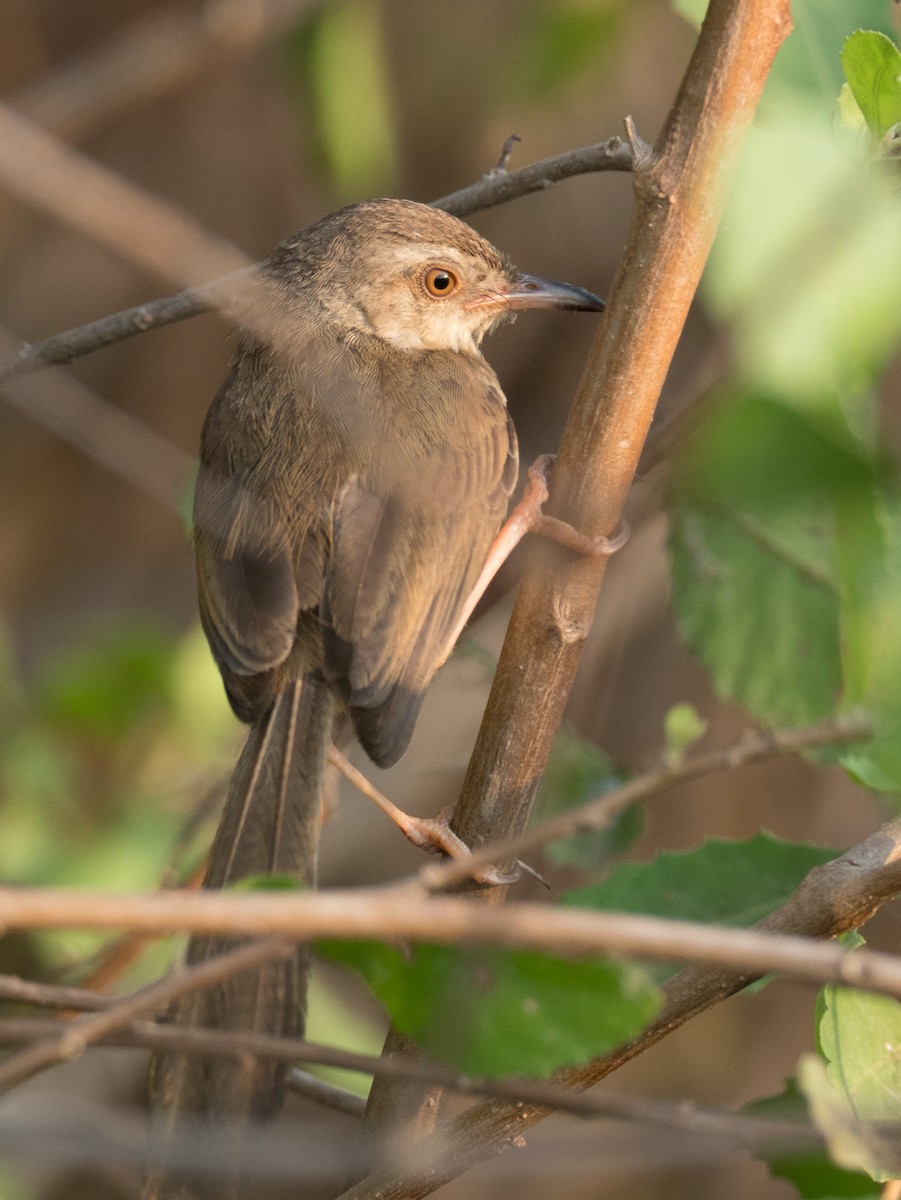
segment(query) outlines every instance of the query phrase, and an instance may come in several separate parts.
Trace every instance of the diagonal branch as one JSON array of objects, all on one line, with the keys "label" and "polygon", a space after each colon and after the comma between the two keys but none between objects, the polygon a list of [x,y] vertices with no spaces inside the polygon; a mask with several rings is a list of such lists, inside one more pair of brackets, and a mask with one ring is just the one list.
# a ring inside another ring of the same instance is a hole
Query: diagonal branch
[{"label": "diagonal branch", "polygon": [[219,982],[245,970],[279,957],[287,957],[295,952],[292,942],[279,938],[240,946],[235,950],[194,967],[182,969],[99,1012],[93,1012],[60,1025],[51,1037],[25,1049],[0,1064],[0,1093],[51,1065],[67,1061],[79,1056],[88,1046],[127,1024],[137,1017],[160,1010],[173,999]]},{"label": "diagonal branch", "polygon": [[[159,299],[111,315],[35,343],[22,344],[15,355],[0,364],[0,380],[51,365],[61,365],[138,334],[202,314],[216,308],[215,299],[228,281],[218,278],[209,284]],[[630,171],[632,163],[632,149],[616,137],[604,142],[551,157],[515,171],[494,170],[472,185],[432,202],[434,206],[461,216],[549,187],[563,179],[582,174],[606,170]],[[47,136],[34,133],[30,142],[24,136],[25,124],[0,110],[0,134],[5,119],[26,143],[50,155],[53,143]],[[91,222],[91,235],[102,237],[103,223]],[[161,204],[161,213],[153,213],[154,222],[165,219],[170,210]],[[15,158],[16,177],[22,173],[22,158]],[[159,269],[158,258],[145,259],[146,265]],[[101,188],[106,185],[106,174],[98,167]],[[26,195],[36,199],[33,189],[19,185]],[[74,159],[80,170],[86,170],[85,159]],[[137,203],[149,202],[138,192]],[[3,176],[3,162],[0,158],[0,180]],[[130,185],[120,184],[131,195]]]},{"label": "diagonal branch", "polygon": [[674,765],[632,779],[628,783],[584,804],[500,841],[492,840],[465,858],[426,866],[419,871],[419,879],[429,890],[440,891],[461,883],[482,868],[511,861],[528,852],[558,839],[604,828],[625,810],[686,782],[770,758],[825,746],[846,743],[871,737],[876,729],[868,717],[843,717],[798,730],[772,730],[747,735],[723,749],[691,757]]}]

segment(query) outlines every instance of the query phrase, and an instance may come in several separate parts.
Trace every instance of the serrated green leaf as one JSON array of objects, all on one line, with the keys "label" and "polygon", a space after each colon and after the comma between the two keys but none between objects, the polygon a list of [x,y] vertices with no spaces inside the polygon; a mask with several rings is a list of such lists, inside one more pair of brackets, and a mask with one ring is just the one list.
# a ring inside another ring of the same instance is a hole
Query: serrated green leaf
[{"label": "serrated green leaf", "polygon": [[793,29],[780,48],[769,76],[762,106],[770,118],[789,103],[805,102],[809,106],[819,105],[823,112],[832,104],[843,80],[839,51],[844,39],[857,28],[881,29],[888,34],[893,33],[891,13],[884,0],[793,0],[792,6]]},{"label": "serrated green leaf", "polygon": [[629,912],[745,927],[750,926],[784,903],[811,869],[834,858],[839,851],[784,841],[764,831],[745,841],[709,839],[699,848],[682,852],[663,852],[650,862],[621,864],[602,882],[568,892],[562,899],[565,906]]},{"label": "serrated green leaf", "polygon": [[[826,1154],[805,1153],[799,1154],[757,1155],[765,1160],[773,1176],[785,1179],[794,1185],[803,1200],[878,1200],[879,1192],[869,1175],[845,1170],[832,1163]],[[807,1104],[795,1080],[789,1078],[781,1094],[756,1100],[745,1106],[742,1111],[758,1118],[806,1123],[808,1116]]]},{"label": "serrated green leaf", "polygon": [[809,564],[810,533],[789,520],[761,524],[744,515],[685,506],[674,514],[670,546],[673,560],[673,599],[681,636],[707,666],[718,694],[742,701],[754,713],[774,724],[805,724],[830,714],[842,684],[838,600],[832,585]]},{"label": "serrated green leaf", "polygon": [[881,139],[890,127],[901,120],[901,52],[885,34],[875,31],[857,30],[846,39],[841,55],[842,66],[847,80],[869,129],[877,140]]},{"label": "serrated green leaf", "polygon": [[616,960],[569,961],[530,952],[488,948],[460,949],[434,945],[417,945],[406,960],[396,949],[371,944],[320,942],[316,950],[361,972],[388,1010],[396,1026],[434,1058],[468,1074],[499,1077],[514,1074],[543,1078],[564,1065],[589,1061],[636,1035],[659,1010],[660,996],[647,973],[633,964]]}]

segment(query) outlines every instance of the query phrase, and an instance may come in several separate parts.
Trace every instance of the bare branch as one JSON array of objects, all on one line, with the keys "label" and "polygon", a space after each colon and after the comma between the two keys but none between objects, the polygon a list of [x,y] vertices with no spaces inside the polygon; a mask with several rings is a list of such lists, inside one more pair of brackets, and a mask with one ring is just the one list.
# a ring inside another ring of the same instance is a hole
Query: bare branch
[{"label": "bare branch", "polygon": [[9,97],[9,103],[18,112],[46,128],[69,139],[82,138],[125,110],[182,87],[212,65],[221,70],[227,57],[243,54],[265,39],[272,39],[292,27],[318,0],[257,0],[252,4],[237,4],[232,0],[209,0],[201,7],[181,0],[143,13],[109,36],[103,43]]},{"label": "bare branch", "polygon": [[561,838],[603,828],[626,809],[686,782],[770,758],[825,746],[857,741],[874,735],[874,723],[866,717],[841,717],[799,730],[769,731],[748,734],[726,748],[695,756],[656,772],[637,777],[625,785],[583,805],[501,841],[491,841],[464,859],[438,864],[428,864],[419,871],[419,881],[431,891],[446,890],[487,866],[507,863],[527,852]]},{"label": "bare branch", "polygon": [[277,957],[285,957],[295,952],[292,944],[282,939],[273,939],[240,946],[235,950],[193,967],[182,969],[97,1013],[90,1014],[59,1025],[53,1036],[11,1057],[0,1065],[0,1093],[47,1067],[77,1057],[91,1044],[127,1024],[137,1016],[158,1011],[172,1000]]},{"label": "bare branch", "polygon": [[601,171],[632,171],[633,160],[631,148],[620,137],[612,137],[606,141],[545,159],[514,171],[500,170],[496,166],[475,183],[431,202],[435,206],[460,217],[505,203],[536,191],[546,190],[558,182],[573,176]]},{"label": "bare branch", "polygon": [[861,844],[825,866],[811,871],[788,907],[792,924],[785,926],[764,923],[755,931],[609,912],[600,913],[531,903],[498,908],[472,905],[463,897],[431,897],[416,885],[317,893],[157,893],[150,895],[120,895],[49,889],[0,888],[0,925],[6,928],[129,928],[162,933],[181,931],[239,936],[270,935],[305,941],[321,937],[345,938],[412,939],[445,944],[492,944],[535,949],[558,955],[584,955],[607,951],[644,957],[714,964],[750,977],[774,971],[816,983],[837,982],[901,997],[901,959],[869,950],[849,951],[845,946],[820,944],[806,937],[786,936],[786,929],[822,938],[861,924],[878,906],[901,890],[901,819],[887,824]]},{"label": "bare branch", "polygon": [[[711,1135],[757,1149],[821,1147],[821,1136],[807,1124],[762,1120],[697,1106],[681,1100],[674,1102],[611,1094],[581,1095],[557,1085],[529,1079],[496,1079],[461,1076],[446,1067],[424,1060],[389,1059],[350,1052],[295,1039],[231,1031],[227,1033],[199,1028],[176,1028],[137,1021],[128,1028],[112,1031],[97,1041],[96,1045],[147,1048],[165,1052],[238,1057],[248,1054],[291,1062],[299,1061],[362,1073],[437,1082],[462,1095],[487,1096],[547,1105],[575,1115],[629,1120],[699,1135]],[[324,1103],[341,1098],[335,1106],[358,1117],[362,1103],[357,1097],[324,1083],[318,1077],[293,1069],[288,1079],[299,1092]],[[0,1021],[0,1045],[14,1045],[46,1039],[55,1033],[55,1021]]]},{"label": "bare branch", "polygon": [[[15,356],[0,364],[0,380],[48,365],[61,365],[130,337],[210,311],[214,306],[211,293],[226,281],[217,279],[208,285],[156,300],[100,319],[36,343],[22,345]],[[603,170],[630,170],[631,152],[619,138],[594,146],[570,151],[513,172],[489,173],[476,183],[433,202],[434,206],[461,216],[502,203],[552,185],[559,180],[581,174]]]}]

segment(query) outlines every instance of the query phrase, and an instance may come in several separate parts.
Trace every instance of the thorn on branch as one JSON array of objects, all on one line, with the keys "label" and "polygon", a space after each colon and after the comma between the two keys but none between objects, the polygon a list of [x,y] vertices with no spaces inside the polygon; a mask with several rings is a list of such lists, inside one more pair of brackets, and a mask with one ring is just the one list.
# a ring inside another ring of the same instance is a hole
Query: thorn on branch
[{"label": "thorn on branch", "polygon": [[493,177],[500,174],[506,173],[511,155],[515,146],[522,141],[521,136],[512,133],[505,141],[502,148],[501,154],[495,166],[487,173],[487,177]]},{"label": "thorn on branch", "polygon": [[629,115],[623,120],[626,133],[626,140],[632,152],[633,166],[633,171],[637,173],[647,168],[654,157],[653,146],[643,140],[638,133],[633,117]]}]

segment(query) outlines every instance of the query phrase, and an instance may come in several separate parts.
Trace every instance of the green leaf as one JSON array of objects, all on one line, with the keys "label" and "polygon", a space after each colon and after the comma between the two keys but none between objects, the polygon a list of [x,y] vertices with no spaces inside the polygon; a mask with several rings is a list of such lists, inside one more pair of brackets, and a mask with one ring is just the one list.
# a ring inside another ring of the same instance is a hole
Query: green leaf
[{"label": "green leaf", "polygon": [[739,700],[769,723],[794,725],[812,722],[829,715],[842,685],[838,599],[826,573],[810,561],[811,546],[822,536],[793,517],[763,523],[746,514],[684,505],[674,513],[670,546],[673,560],[673,599],[681,636],[707,666],[718,694]]},{"label": "green leaf", "polygon": [[[800,1154],[760,1155],[767,1163],[772,1174],[793,1184],[802,1200],[852,1200],[878,1200],[879,1190],[868,1175],[849,1171],[837,1166],[824,1154],[806,1153]],[[795,1080],[789,1078],[781,1094],[756,1100],[745,1106],[742,1111],[758,1118],[806,1123],[808,1119],[807,1104]]]},{"label": "green leaf", "polygon": [[171,637],[150,623],[127,622],[98,633],[44,665],[36,689],[37,700],[43,716],[51,723],[71,733],[114,743],[146,712],[163,710],[169,696],[169,675],[174,647]]},{"label": "green leaf", "polygon": [[612,56],[623,21],[623,9],[617,5],[586,4],[580,0],[553,0],[536,6],[523,15],[520,35],[513,47],[505,70],[501,92],[507,98],[516,97],[519,102],[545,103],[590,69],[596,72],[601,64]]},{"label": "green leaf", "polygon": [[865,119],[849,86],[846,81],[839,92],[838,107],[839,117],[844,128],[855,133],[866,133],[867,127]]},{"label": "green leaf", "polygon": [[315,950],[360,971],[388,1010],[396,1026],[434,1058],[470,1075],[546,1077],[559,1067],[591,1060],[636,1035],[658,1011],[661,997],[645,972],[633,964],[616,960],[568,961],[532,952],[487,948],[459,949],[434,945],[416,945],[407,961],[395,948],[366,943],[318,942]]},{"label": "green leaf", "polygon": [[866,149],[856,138],[837,131],[832,120],[788,104],[748,133],[704,280],[704,296],[717,317],[734,323],[734,341],[741,373],[750,386],[791,396],[813,408],[838,394],[852,401],[862,394],[896,348],[901,331],[901,221],[898,192],[884,174],[869,169]]},{"label": "green leaf", "polygon": [[[625,778],[616,772],[608,757],[594,744],[578,737],[571,729],[564,727],[557,734],[533,813],[533,823],[538,823],[558,814],[575,808],[622,786]],[[616,816],[607,827],[550,843],[545,851],[549,858],[586,869],[597,868],[612,857],[622,854],[639,837],[643,824],[643,815],[639,806],[635,806]]]},{"label": "green leaf", "polygon": [[696,28],[699,29],[708,9],[708,0],[672,0],[672,9],[679,14]]},{"label": "green leaf", "polygon": [[288,42],[292,78],[301,93],[309,92],[311,105],[301,95],[300,103],[304,110],[312,106],[321,155],[338,195],[351,200],[363,195],[390,195],[396,171],[397,154],[390,74],[382,33],[380,5],[364,0],[349,0],[345,3],[322,6]]},{"label": "green leaf", "polygon": [[889,128],[901,120],[901,52],[884,33],[873,31],[857,30],[846,39],[841,55],[842,65],[846,78],[869,129],[876,139],[880,140]]},{"label": "green leaf", "polygon": [[[898,1152],[896,1139],[883,1137],[872,1117],[864,1116],[849,1095],[846,1087],[836,1085],[828,1068],[817,1056],[809,1055],[800,1061],[798,1076],[800,1085],[807,1099],[812,1119],[826,1139],[831,1158],[840,1166],[850,1171],[865,1172],[876,1180],[885,1181],[901,1176],[901,1157]],[[898,1113],[896,1104],[891,1121],[897,1127]]]},{"label": "green leaf", "polygon": [[898,1122],[901,1118],[901,1003],[893,998],[836,986],[829,986],[823,990],[823,1006],[818,1031],[819,1046],[826,1060],[828,1077],[857,1115],[865,1120]]},{"label": "green leaf", "polygon": [[568,892],[562,899],[565,906],[629,912],[745,927],[750,926],[787,901],[810,869],[834,858],[839,851],[784,841],[764,831],[745,841],[709,839],[699,848],[687,851],[662,853],[649,862],[622,864],[602,882]]}]

